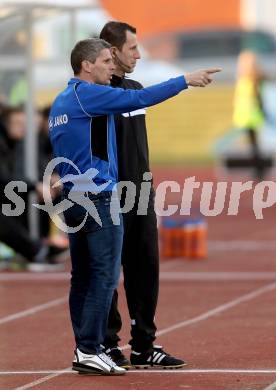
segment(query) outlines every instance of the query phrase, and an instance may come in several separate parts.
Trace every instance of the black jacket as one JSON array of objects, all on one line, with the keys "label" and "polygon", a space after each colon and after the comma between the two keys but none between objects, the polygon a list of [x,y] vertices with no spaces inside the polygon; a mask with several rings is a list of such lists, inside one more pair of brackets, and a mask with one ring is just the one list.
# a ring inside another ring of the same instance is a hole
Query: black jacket
[{"label": "black jacket", "polygon": [[[131,113],[126,113],[118,115],[115,118],[117,145],[119,181],[131,181],[139,185],[143,180],[143,174],[150,171],[149,164],[149,155],[146,124],[145,119],[145,110],[138,110]],[[111,86],[126,89],[141,89],[144,87],[138,82],[130,79],[113,76],[111,82]]]},{"label": "black jacket", "polygon": [[0,202],[2,203],[7,200],[4,195],[4,188],[9,182],[13,180],[17,180],[24,181],[27,185],[27,192],[35,190],[35,183],[32,182],[24,177],[22,172],[23,167],[22,144],[15,142],[8,138],[5,132],[1,132],[0,135]]}]

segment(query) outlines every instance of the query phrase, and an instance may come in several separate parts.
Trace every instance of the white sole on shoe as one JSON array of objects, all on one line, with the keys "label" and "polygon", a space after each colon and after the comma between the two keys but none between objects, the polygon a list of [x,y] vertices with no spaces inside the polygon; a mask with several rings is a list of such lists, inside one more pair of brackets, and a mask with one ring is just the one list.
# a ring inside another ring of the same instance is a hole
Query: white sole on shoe
[{"label": "white sole on shoe", "polygon": [[130,367],[137,369],[147,369],[151,368],[168,369],[179,369],[185,366],[187,366],[187,363],[185,363],[178,365],[170,366],[154,365],[133,365]]},{"label": "white sole on shoe", "polygon": [[113,371],[107,372],[103,370],[98,369],[79,363],[73,363],[72,369],[79,372],[79,374],[83,375],[102,376],[112,376],[125,375],[126,371]]},{"label": "white sole on shoe", "polygon": [[34,263],[30,263],[28,264],[27,265],[27,270],[31,272],[52,272],[63,271],[64,269],[64,265],[62,264],[56,264]]}]

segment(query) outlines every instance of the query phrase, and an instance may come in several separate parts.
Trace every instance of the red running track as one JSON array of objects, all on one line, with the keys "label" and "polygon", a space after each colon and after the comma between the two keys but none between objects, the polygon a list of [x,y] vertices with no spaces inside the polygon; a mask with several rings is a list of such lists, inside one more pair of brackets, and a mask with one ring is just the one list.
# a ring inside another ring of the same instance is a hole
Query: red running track
[{"label": "red running track", "polygon": [[[271,208],[262,221],[256,221],[245,198],[240,215],[236,217],[221,216],[208,219],[209,229],[209,255],[207,260],[195,261],[180,260],[162,261],[160,295],[156,320],[158,327],[157,344],[161,344],[171,353],[188,360],[188,366],[181,370],[170,371],[164,370],[130,371],[123,377],[83,377],[69,371],[62,372],[70,367],[73,350],[73,339],[68,315],[67,298],[69,278],[67,273],[43,275],[0,273],[0,338],[1,342],[0,365],[0,390],[48,389],[143,390],[187,389],[198,390],[263,390],[276,380],[276,353],[275,343],[276,315],[275,302],[276,298],[275,237],[274,223],[276,211]],[[121,335],[123,347],[128,355],[129,323],[123,289],[120,285],[120,303],[124,325]]]}]

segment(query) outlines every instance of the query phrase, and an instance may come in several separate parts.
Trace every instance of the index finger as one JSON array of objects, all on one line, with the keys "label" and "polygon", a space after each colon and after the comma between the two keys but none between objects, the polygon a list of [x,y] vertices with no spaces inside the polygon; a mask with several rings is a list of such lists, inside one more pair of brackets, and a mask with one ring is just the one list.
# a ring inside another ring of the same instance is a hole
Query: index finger
[{"label": "index finger", "polygon": [[216,72],[221,72],[222,70],[222,68],[208,68],[210,69],[206,69],[206,72],[209,74],[218,73]]}]

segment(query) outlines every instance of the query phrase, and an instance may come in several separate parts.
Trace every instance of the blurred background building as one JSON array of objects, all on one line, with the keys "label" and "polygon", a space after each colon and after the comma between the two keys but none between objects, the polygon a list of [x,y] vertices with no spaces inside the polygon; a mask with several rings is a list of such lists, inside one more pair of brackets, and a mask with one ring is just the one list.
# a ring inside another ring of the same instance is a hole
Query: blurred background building
[{"label": "blurred background building", "polygon": [[[97,35],[105,22],[112,19],[127,21],[137,27],[144,60],[139,61],[133,77],[148,85],[196,68],[214,66],[221,66],[224,70],[217,78],[217,82],[209,89],[197,91],[191,90],[159,106],[148,110],[148,123],[152,162],[181,164],[189,162],[212,161],[214,157],[213,148],[215,140],[226,132],[232,125],[233,96],[237,57],[243,49],[250,49],[258,53],[263,67],[269,74],[275,74],[276,57],[275,28],[276,5],[274,0],[230,0],[226,3],[216,0],[205,2],[198,0],[173,0],[169,2],[162,0],[131,2],[124,0],[88,0],[76,2],[72,1],[0,1],[0,94],[2,102],[14,105],[27,101],[28,94],[26,70],[30,65],[27,55],[32,50],[32,73],[28,81],[32,80],[35,106],[41,107],[50,104],[57,92],[63,88],[71,74],[68,58],[70,50],[78,39]],[[33,43],[30,48],[29,22],[26,17],[28,9],[32,15],[32,31]],[[270,82],[267,94],[274,97]]]}]

